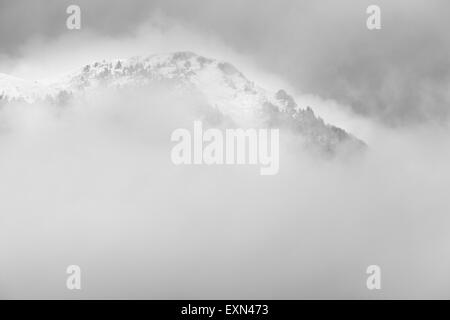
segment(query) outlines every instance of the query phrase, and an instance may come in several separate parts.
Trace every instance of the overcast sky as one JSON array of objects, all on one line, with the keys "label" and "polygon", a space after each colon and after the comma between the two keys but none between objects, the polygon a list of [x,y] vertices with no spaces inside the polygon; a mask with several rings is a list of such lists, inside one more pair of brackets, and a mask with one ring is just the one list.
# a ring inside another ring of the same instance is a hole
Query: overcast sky
[{"label": "overcast sky", "polygon": [[[357,113],[377,119],[389,125],[406,125],[446,120],[449,114],[450,92],[450,21],[449,17],[450,2],[443,0],[348,1],[270,0],[262,2],[255,0],[192,0],[186,1],[130,0],[60,1],[52,0],[19,1],[0,0],[0,59],[10,59],[20,56],[22,47],[31,41],[50,41],[67,35],[65,10],[69,4],[79,4],[82,10],[82,33],[92,32],[111,37],[125,36],[133,33],[142,23],[149,23],[156,14],[168,17],[172,23],[177,23],[218,39],[237,52],[247,56],[262,69],[280,76],[301,92],[316,94],[349,106]],[[369,4],[377,4],[381,7],[382,29],[378,31],[369,31],[366,27],[366,9]]]}]

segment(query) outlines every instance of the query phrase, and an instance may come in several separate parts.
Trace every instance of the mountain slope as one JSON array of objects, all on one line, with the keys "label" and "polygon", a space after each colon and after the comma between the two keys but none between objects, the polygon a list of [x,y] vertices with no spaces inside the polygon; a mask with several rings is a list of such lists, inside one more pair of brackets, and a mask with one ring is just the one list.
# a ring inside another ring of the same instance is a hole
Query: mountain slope
[{"label": "mountain slope", "polygon": [[85,66],[76,72],[69,74],[55,82],[48,85],[33,83],[17,78],[0,74],[0,98],[8,102],[13,101],[23,101],[31,103],[43,100],[49,100],[56,103],[63,103],[72,97],[100,87],[117,88],[132,86],[145,86],[154,83],[166,83],[176,89],[194,91],[202,95],[211,107],[233,120],[237,125],[250,124],[262,126],[281,127],[287,127],[302,136],[308,145],[314,146],[326,152],[333,152],[343,144],[352,145],[357,148],[363,147],[363,143],[340,128],[326,124],[323,120],[315,116],[311,108],[302,109],[295,103],[294,99],[283,90],[272,92],[256,85],[229,63],[203,57],[190,52],[175,52],[177,53],[153,55],[144,58],[138,57],[97,62]]}]

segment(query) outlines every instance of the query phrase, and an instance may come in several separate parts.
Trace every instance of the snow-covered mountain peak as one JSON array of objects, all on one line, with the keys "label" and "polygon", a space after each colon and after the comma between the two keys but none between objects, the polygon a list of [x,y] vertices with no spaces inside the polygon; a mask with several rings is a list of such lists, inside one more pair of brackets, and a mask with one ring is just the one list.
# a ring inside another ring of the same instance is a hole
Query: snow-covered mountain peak
[{"label": "snow-covered mountain peak", "polygon": [[236,68],[230,63],[204,57],[191,52],[177,52],[164,54],[156,54],[145,57],[134,57],[127,59],[104,60],[90,63],[52,83],[44,85],[37,82],[31,82],[0,73],[0,98],[9,102],[13,100],[20,100],[31,103],[43,100],[59,103],[90,90],[95,90],[100,87],[117,88],[152,85],[154,83],[168,83],[175,89],[192,90],[202,95],[210,106],[239,125],[243,123],[276,126],[283,126],[288,127],[303,136],[309,144],[318,146],[325,150],[333,150],[343,142],[364,145],[360,141],[341,129],[324,123],[322,119],[316,117],[312,109],[306,106],[298,106],[293,97],[283,90],[277,90],[271,91],[260,87],[248,79]]}]

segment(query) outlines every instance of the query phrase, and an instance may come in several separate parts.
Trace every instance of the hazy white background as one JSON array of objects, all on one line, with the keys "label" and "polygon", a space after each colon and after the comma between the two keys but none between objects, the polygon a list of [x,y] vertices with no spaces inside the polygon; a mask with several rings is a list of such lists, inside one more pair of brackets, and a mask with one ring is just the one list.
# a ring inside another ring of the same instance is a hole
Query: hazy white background
[{"label": "hazy white background", "polygon": [[[295,81],[295,75],[278,66],[281,61],[299,72],[323,74],[324,67],[320,63],[340,57],[340,53],[325,51],[309,71],[300,61],[313,59],[311,53],[303,55],[289,47],[274,46],[269,49],[266,42],[258,43],[267,55],[256,55],[253,48],[243,48],[239,38],[230,40],[226,33],[212,32],[163,8],[150,13],[134,28],[106,31],[99,27],[75,32],[64,31],[26,36],[21,43],[10,40],[0,61],[0,72],[31,79],[52,78],[97,60],[179,50],[191,50],[200,54],[230,61],[250,79],[268,88],[284,88],[295,96],[299,106],[310,105],[326,120],[348,130],[369,143],[365,155],[349,160],[321,161],[292,148],[292,137],[282,137],[280,173],[273,177],[259,176],[257,167],[221,166],[175,167],[170,160],[170,134],[174,128],[192,126],[195,101],[161,90],[129,90],[119,93],[100,91],[82,101],[76,100],[63,111],[47,105],[12,104],[0,109],[0,298],[397,298],[450,298],[450,240],[449,229],[450,147],[449,130],[445,116],[438,119],[434,110],[446,112],[446,100],[430,100],[430,105],[414,104],[410,108],[423,111],[426,117],[409,115],[404,80],[417,78],[421,82],[423,74],[405,75],[399,70],[399,80],[390,85],[400,93],[388,109],[388,121],[373,102],[387,99],[382,90],[356,91],[358,99],[366,99],[370,108],[362,112],[339,85],[319,88],[315,81]],[[77,292],[67,290],[65,268],[71,264],[81,265],[83,290]],[[370,263],[382,267],[382,291],[367,291],[365,269]],[[433,5],[423,5],[416,1],[405,10],[405,19],[412,23],[419,16],[418,8],[431,19],[440,15]],[[421,97],[426,98],[448,93],[440,82]],[[354,6],[334,7],[337,17],[353,16]],[[359,34],[365,32],[365,8],[361,8],[361,26],[350,27]],[[327,34],[320,40],[312,31],[308,42],[338,41]],[[250,24],[249,40],[265,33]],[[354,72],[370,88],[371,74]],[[339,74],[354,79],[341,69],[329,81],[340,80]],[[222,6],[224,18],[237,3]],[[285,27],[285,35],[301,30]],[[347,56],[351,60],[360,53],[358,49]],[[421,61],[437,61],[425,54]],[[223,24],[210,22],[211,28],[219,28]],[[276,53],[283,53],[285,59],[276,59]],[[339,94],[322,95],[328,89]],[[267,66],[270,59],[279,67]],[[389,51],[392,47],[385,45],[380,50]],[[416,70],[412,61],[406,67]],[[405,44],[404,55],[411,55]]]}]

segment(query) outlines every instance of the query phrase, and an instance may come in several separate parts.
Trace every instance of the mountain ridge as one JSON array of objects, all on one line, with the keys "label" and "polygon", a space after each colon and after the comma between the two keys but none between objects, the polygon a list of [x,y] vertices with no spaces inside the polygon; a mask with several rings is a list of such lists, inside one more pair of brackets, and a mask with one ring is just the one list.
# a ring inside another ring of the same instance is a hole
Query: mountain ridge
[{"label": "mountain ridge", "polygon": [[236,122],[258,119],[258,123],[275,127],[282,126],[287,127],[303,136],[309,144],[318,146],[325,151],[334,152],[341,144],[351,144],[358,148],[365,146],[363,142],[344,130],[326,123],[321,118],[316,116],[310,107],[302,108],[298,106],[293,97],[283,90],[273,91],[262,88],[249,79],[230,63],[201,56],[189,51],[182,51],[174,53],[155,54],[144,57],[134,57],[127,59],[117,59],[97,61],[83,66],[76,71],[68,74],[47,85],[37,81],[29,81],[0,73],[0,101],[23,101],[30,103],[45,101],[60,104],[79,94],[102,87],[121,88],[131,86],[143,86],[161,82],[168,83],[175,88],[193,90],[204,96],[210,105],[215,108],[222,114],[231,118]]}]

